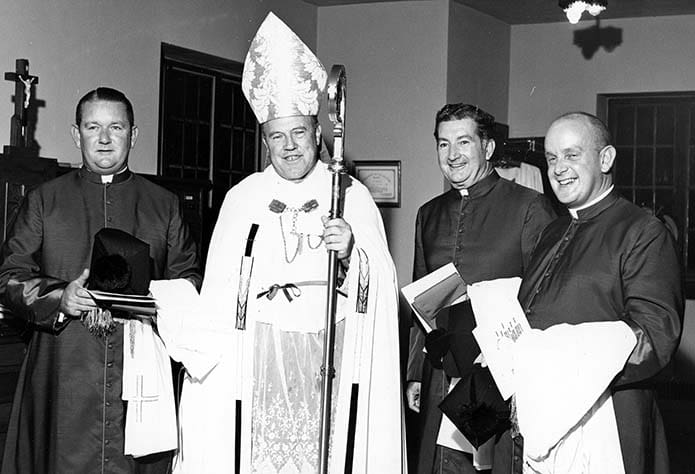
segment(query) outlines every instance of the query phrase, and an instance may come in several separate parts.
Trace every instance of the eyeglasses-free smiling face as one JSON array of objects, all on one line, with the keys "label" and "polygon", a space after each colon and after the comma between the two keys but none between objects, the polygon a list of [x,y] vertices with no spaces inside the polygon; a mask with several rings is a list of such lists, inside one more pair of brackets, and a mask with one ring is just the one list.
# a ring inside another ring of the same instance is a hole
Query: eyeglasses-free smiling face
[{"label": "eyeglasses-free smiling face", "polygon": [[580,117],[560,119],[553,123],[546,134],[545,143],[545,152],[548,169],[547,173],[551,186],[559,201],[571,209],[579,208],[592,201],[608,189],[612,183],[610,172],[615,156],[615,149],[609,145],[599,148],[595,134],[587,120]]},{"label": "eyeglasses-free smiling face", "polygon": [[292,116],[274,119],[263,124],[263,138],[269,152],[271,163],[277,173],[285,179],[292,181],[300,181],[306,177],[314,167],[318,159],[318,144],[320,140],[321,129],[313,116]]},{"label": "eyeglasses-free smiling face", "polygon": [[495,147],[494,140],[482,140],[478,134],[476,122],[471,118],[465,118],[460,120],[444,121],[438,124],[436,144],[439,165],[443,174],[455,189],[466,189],[490,174],[492,167],[489,162]]},{"label": "eyeglasses-free smiling face", "polygon": [[86,101],[82,106],[81,124],[72,125],[72,136],[76,145],[81,151],[84,165],[93,172],[104,175],[114,174],[120,171],[126,166],[130,150],[134,146],[138,133],[138,129],[130,123],[124,103],[102,100]]}]

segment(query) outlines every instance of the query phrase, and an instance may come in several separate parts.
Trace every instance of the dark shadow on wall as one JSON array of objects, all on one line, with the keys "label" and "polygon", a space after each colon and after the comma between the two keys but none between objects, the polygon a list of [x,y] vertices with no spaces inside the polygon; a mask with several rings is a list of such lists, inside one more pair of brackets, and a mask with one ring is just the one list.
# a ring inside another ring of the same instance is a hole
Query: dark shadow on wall
[{"label": "dark shadow on wall", "polygon": [[580,48],[583,56],[587,60],[592,58],[597,51],[602,48],[606,51],[610,53],[617,47],[622,44],[622,35],[623,29],[611,26],[603,27],[600,26],[600,20],[596,18],[595,24],[588,28],[574,31],[574,37],[573,44]]}]

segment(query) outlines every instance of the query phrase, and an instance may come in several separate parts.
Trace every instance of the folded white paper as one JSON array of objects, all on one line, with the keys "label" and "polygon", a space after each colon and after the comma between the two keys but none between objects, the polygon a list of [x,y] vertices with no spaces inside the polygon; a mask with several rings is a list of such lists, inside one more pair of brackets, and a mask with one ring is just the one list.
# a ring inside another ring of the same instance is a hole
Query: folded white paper
[{"label": "folded white paper", "polygon": [[514,352],[516,343],[530,328],[528,321],[518,301],[517,296],[521,281],[520,277],[514,277],[481,282],[468,286],[468,293],[476,321],[476,326],[473,333],[502,397],[506,400],[514,393]]}]

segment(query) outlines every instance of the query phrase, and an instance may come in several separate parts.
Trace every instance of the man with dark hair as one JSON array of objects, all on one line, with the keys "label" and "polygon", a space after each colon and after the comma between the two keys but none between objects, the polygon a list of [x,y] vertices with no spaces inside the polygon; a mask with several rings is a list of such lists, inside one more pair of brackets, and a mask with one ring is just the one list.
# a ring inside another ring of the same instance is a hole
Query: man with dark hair
[{"label": "man with dark hair", "polygon": [[104,87],[98,87],[85,95],[80,99],[76,107],[75,114],[75,124],[80,124],[82,120],[83,107],[85,103],[95,101],[104,101],[117,103],[121,103],[125,108],[125,112],[128,123],[137,129],[134,124],[134,113],[132,104],[128,98],[120,91],[112,88]]},{"label": "man with dark hair", "polygon": [[476,106],[470,104],[460,103],[448,104],[438,111],[435,118],[435,126],[434,133],[435,139],[438,139],[439,125],[442,122],[460,120],[468,118],[476,122],[477,126],[477,133],[481,140],[487,140],[494,139],[494,130],[495,118],[490,114]]},{"label": "man with dark hair", "polygon": [[[550,183],[559,201],[569,209],[569,215],[559,218],[545,229],[532,255],[519,292],[519,300],[533,329],[556,330],[559,326],[576,327],[588,323],[621,323],[616,327],[634,332],[636,344],[629,357],[607,388],[608,397],[612,397],[621,453],[612,453],[628,474],[660,474],[669,472],[668,457],[663,425],[649,379],[668,363],[679,341],[683,308],[679,258],[672,237],[659,220],[623,198],[613,188],[611,169],[617,154],[606,127],[596,116],[574,111],[557,118],[550,126],[545,139],[545,150]],[[569,455],[580,468],[585,459],[573,450]],[[593,407],[580,423],[584,423],[595,416]],[[582,373],[582,367],[567,367],[568,373]]]},{"label": "man with dark hair", "polygon": [[[489,161],[496,146],[492,133],[495,118],[478,107],[467,104],[448,104],[437,113],[434,132],[439,165],[444,176],[450,183],[451,189],[424,204],[419,210],[416,221],[414,279],[418,279],[452,261],[466,284],[495,279],[522,276],[541,230],[555,217],[549,201],[541,194],[499,177]],[[471,332],[476,324],[470,302],[466,301],[438,313],[435,323],[438,328],[446,328],[452,345],[441,360],[432,360],[423,353],[425,338],[419,327],[412,328],[408,372],[407,396],[409,407],[420,412],[421,443],[418,454],[418,473],[470,473],[492,467],[494,473],[508,473],[511,468],[511,437],[504,433],[478,451],[459,431],[446,441],[444,434],[448,421],[443,419],[439,404],[457,380],[471,376],[476,357],[481,353]]]},{"label": "man with dark hair", "polygon": [[[197,287],[201,280],[195,243],[182,219],[177,196],[128,170],[128,157],[139,133],[133,119],[132,105],[122,92],[102,87],[88,93],[79,102],[71,135],[82,156],[83,166],[29,192],[2,248],[0,272],[0,297],[16,316],[25,320],[33,333],[19,378],[12,410],[2,467],[3,474],[22,473],[165,473],[172,453],[144,448],[133,441],[140,432],[131,419],[133,414],[145,414],[142,397],[131,407],[125,400],[124,346],[129,347],[135,364],[142,361],[142,346],[131,343],[138,337],[134,330],[150,330],[148,322],[117,321],[98,309],[87,291],[94,234],[104,228],[119,229],[148,244],[152,279],[186,278]],[[172,402],[163,408],[175,416],[171,388],[164,385],[153,397]],[[144,377],[140,382],[140,397],[151,380]],[[172,370],[166,357],[163,370]],[[175,422],[173,444],[167,450],[176,448]]]}]

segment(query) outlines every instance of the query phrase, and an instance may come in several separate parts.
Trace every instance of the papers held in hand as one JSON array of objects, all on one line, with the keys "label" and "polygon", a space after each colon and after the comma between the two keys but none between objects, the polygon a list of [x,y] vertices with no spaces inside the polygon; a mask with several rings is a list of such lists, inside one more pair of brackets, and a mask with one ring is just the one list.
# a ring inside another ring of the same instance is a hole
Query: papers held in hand
[{"label": "papers held in hand", "polygon": [[402,288],[401,291],[406,300],[413,310],[420,325],[426,333],[431,332],[434,318],[439,311],[445,308],[467,300],[466,284],[461,277],[453,263],[449,263]]},{"label": "papers held in hand", "polygon": [[527,318],[517,299],[518,292],[521,281],[519,277],[492,280],[476,283],[468,287],[468,291],[476,321],[476,328],[472,331],[474,336],[499,390],[505,400],[511,397],[515,390],[514,383],[514,369],[516,344],[530,328]]},{"label": "papers held in hand", "polygon": [[150,318],[156,316],[156,302],[154,298],[150,296],[132,295],[121,294],[95,290],[87,290],[92,298],[100,308],[126,312],[135,317],[143,317]]}]

